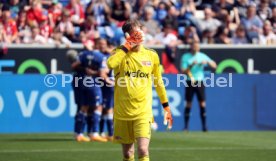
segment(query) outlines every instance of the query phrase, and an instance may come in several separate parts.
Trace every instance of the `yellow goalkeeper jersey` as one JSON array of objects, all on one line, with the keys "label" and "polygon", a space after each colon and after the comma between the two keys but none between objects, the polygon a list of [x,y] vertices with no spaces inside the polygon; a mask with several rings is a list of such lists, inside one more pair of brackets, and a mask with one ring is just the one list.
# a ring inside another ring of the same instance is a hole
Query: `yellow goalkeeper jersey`
[{"label": "yellow goalkeeper jersey", "polygon": [[153,117],[152,112],[152,87],[153,83],[159,97],[162,103],[168,102],[165,89],[162,78],[161,72],[159,67],[160,63],[158,55],[154,50],[146,48],[143,45],[138,52],[132,51],[124,52],[122,45],[113,50],[113,55],[107,60],[107,64],[110,69],[114,69],[115,82],[114,103],[114,118],[121,120],[132,120],[144,118],[148,118],[150,119]]}]

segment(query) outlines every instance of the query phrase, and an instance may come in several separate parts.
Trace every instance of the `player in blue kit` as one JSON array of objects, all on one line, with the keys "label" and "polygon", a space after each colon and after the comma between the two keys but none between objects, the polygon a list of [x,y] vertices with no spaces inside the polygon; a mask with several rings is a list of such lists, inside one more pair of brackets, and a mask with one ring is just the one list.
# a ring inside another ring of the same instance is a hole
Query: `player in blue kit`
[{"label": "player in blue kit", "polygon": [[[75,118],[74,127],[74,131],[76,135],[76,140],[80,142],[86,142],[90,141],[90,139],[86,137],[85,137],[81,134],[80,133],[82,127],[83,129],[85,125],[84,124],[81,117],[80,118],[78,114],[81,108],[81,101],[80,103],[81,97],[81,92],[80,83],[79,81],[76,85],[74,80],[77,78],[81,78],[85,75],[86,71],[84,67],[80,66],[73,68],[73,76],[72,87],[74,94],[74,99],[77,106],[77,112]],[[79,53],[75,50],[68,50],[66,53],[66,55],[71,65],[77,62],[79,58]]]},{"label": "player in blue kit", "polygon": [[[113,116],[114,98],[114,87],[109,84],[105,83],[104,86],[101,87],[103,96],[103,114],[100,123],[100,130],[101,136],[105,136],[104,131],[104,127],[105,123],[107,125],[108,135],[106,138],[110,141],[112,141],[113,135]],[[108,47],[108,44],[106,39],[101,39],[98,39],[96,45],[100,52],[104,55],[106,59],[110,56],[112,50]],[[107,72],[108,76],[111,80],[114,80],[113,71],[107,68]]]},{"label": "player in blue kit", "polygon": [[[79,60],[78,62],[74,63],[74,69],[80,66],[85,67],[86,72],[84,77],[79,80],[81,85],[81,97],[80,101],[81,107],[80,111],[77,113],[77,117],[80,122],[78,129],[78,134],[77,138],[83,138],[84,126],[86,120],[92,124],[92,127],[89,127],[88,132],[90,140],[94,141],[105,142],[108,140],[100,136],[99,135],[99,122],[101,117],[102,111],[102,93],[100,87],[103,81],[103,80],[109,82],[106,72],[106,60],[104,56],[100,52],[96,51],[91,51],[87,50],[80,53]],[[90,107],[92,109],[90,115],[87,115]]]}]

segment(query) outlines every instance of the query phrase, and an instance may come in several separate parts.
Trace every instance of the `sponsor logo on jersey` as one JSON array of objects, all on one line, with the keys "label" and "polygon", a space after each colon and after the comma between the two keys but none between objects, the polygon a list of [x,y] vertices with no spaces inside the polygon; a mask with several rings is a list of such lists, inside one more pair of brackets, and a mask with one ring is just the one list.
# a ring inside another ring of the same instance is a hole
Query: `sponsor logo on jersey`
[{"label": "sponsor logo on jersey", "polygon": [[149,78],[149,73],[147,73],[143,72],[139,70],[135,72],[127,71],[126,70],[125,75],[129,77],[134,77],[145,78]]}]

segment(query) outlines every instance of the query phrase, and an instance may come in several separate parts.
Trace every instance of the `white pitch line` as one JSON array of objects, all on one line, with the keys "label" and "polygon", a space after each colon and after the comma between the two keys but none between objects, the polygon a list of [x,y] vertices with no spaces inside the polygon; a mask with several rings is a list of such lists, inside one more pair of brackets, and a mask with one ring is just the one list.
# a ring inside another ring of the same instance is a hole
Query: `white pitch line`
[{"label": "white pitch line", "polygon": [[[0,153],[46,153],[63,152],[100,152],[117,151],[121,151],[121,149],[119,148],[111,148],[107,149],[42,149],[24,150],[1,150]],[[150,148],[150,151],[185,151],[202,150],[207,151],[220,150],[224,150],[228,151],[235,150],[276,150],[276,148],[252,148],[248,147],[243,148],[235,147],[196,147],[180,148],[182,147],[174,148],[161,148],[155,147],[157,148]]]}]

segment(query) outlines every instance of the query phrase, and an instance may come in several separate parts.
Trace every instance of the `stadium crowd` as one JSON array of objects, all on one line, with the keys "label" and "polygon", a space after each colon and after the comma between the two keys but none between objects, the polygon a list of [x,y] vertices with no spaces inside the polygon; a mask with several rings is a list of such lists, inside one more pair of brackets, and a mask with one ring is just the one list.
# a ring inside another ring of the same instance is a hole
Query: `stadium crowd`
[{"label": "stadium crowd", "polygon": [[124,36],[121,27],[125,20],[132,18],[137,18],[143,22],[143,30],[146,36],[145,44],[152,45],[173,45],[189,43],[194,40],[197,40],[204,44],[276,44],[276,0],[91,0],[19,0],[0,0],[0,43],[11,44],[9,43],[38,44],[65,44],[69,46],[73,43],[84,43],[88,41],[93,41],[98,38],[104,38],[116,46],[124,41]]}]

